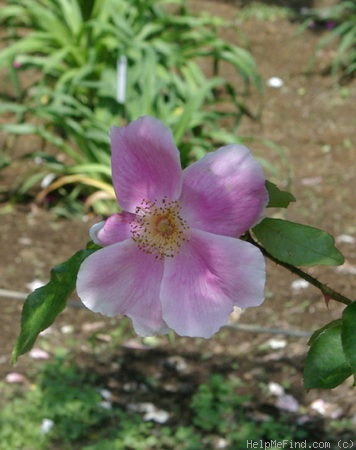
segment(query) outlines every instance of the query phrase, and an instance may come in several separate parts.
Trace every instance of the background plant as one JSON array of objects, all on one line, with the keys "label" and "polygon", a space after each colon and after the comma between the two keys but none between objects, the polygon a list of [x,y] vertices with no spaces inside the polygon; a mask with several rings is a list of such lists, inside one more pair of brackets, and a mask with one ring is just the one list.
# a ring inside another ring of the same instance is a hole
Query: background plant
[{"label": "background plant", "polygon": [[[261,83],[254,60],[246,49],[232,45],[218,36],[217,28],[228,25],[222,20],[205,14],[193,16],[186,7],[185,0],[130,0],[83,1],[79,0],[25,0],[20,4],[13,0],[9,0],[0,12],[1,24],[8,28],[4,40],[5,47],[0,53],[0,67],[6,67],[14,92],[1,94],[6,101],[1,105],[0,112],[14,114],[17,123],[5,124],[0,127],[10,133],[39,135],[44,141],[42,151],[32,155],[42,158],[46,168],[56,175],[55,183],[47,187],[40,200],[51,190],[75,183],[82,187],[75,189],[75,199],[84,194],[88,206],[92,205],[101,211],[97,199],[112,198],[109,163],[110,157],[108,131],[110,125],[122,125],[142,115],[152,115],[162,120],[172,129],[177,144],[181,151],[184,166],[192,159],[198,158],[215,146],[236,141],[236,130],[243,116],[254,117],[259,111],[250,112],[245,97],[251,87],[261,91]],[[125,98],[117,98],[118,63],[127,62],[127,82]],[[240,76],[241,84],[236,87],[220,76],[223,64],[231,65]],[[37,172],[22,187],[20,192],[25,192],[44,175]],[[63,161],[48,151],[48,142],[67,157]],[[94,190],[100,192],[88,198]],[[204,63],[206,70],[200,69]]]},{"label": "background plant", "polygon": [[323,8],[318,8],[307,10],[303,13],[308,17],[305,24],[311,28],[323,28],[328,30],[328,33],[323,37],[320,40],[316,50],[320,50],[335,41],[337,42],[337,47],[331,65],[331,72],[333,76],[339,76],[341,73],[341,79],[345,80],[353,78],[356,72],[356,5],[354,1],[346,0],[341,0],[338,4]]},{"label": "background plant", "polygon": [[[7,402],[0,412],[0,450],[35,449],[41,450],[56,448],[65,449],[80,448],[86,450],[163,450],[193,450],[214,449],[218,438],[225,440],[227,449],[245,448],[247,440],[265,440],[316,441],[322,434],[322,441],[330,441],[336,446],[338,439],[352,436],[352,422],[331,421],[329,430],[319,421],[307,424],[298,424],[295,416],[286,413],[280,414],[272,408],[261,416],[253,406],[269,401],[258,388],[254,395],[245,396],[245,384],[233,374],[212,373],[207,379],[196,386],[189,396],[188,409],[178,401],[172,411],[174,420],[162,424],[144,420],[139,413],[131,411],[121,403],[115,401],[104,407],[101,391],[106,387],[106,379],[91,369],[77,366],[71,358],[58,357],[37,369],[30,389],[19,390],[18,386],[2,386]],[[140,383],[147,387],[148,402],[153,397],[155,402],[163,387],[157,379],[155,387],[142,377]],[[44,431],[43,424],[45,420],[52,424],[49,430]],[[119,388],[112,396],[120,400],[121,392]],[[132,402],[139,400],[134,392]],[[111,355],[111,350],[105,349],[106,353]]]}]

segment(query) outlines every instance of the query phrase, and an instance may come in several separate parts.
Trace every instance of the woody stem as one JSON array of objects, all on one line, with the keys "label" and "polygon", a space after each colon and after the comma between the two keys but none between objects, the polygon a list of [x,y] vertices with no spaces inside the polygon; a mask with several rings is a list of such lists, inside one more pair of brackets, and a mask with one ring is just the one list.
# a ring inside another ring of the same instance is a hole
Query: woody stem
[{"label": "woody stem", "polygon": [[247,240],[258,248],[259,248],[263,255],[268,258],[275,263],[283,267],[289,271],[295,274],[320,290],[326,298],[330,298],[346,305],[350,305],[353,301],[324,284],[306,272],[288,263],[283,262],[276,258],[263,247],[254,240],[250,234],[248,234]]}]

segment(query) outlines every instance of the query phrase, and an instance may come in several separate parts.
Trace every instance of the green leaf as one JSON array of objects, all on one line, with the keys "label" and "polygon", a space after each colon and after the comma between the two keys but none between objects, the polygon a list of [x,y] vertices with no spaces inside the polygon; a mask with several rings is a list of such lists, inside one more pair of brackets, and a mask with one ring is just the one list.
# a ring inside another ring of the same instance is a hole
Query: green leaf
[{"label": "green leaf", "polygon": [[20,16],[24,14],[24,9],[22,6],[14,5],[10,5],[6,6],[2,6],[0,10],[0,20],[3,26],[3,22],[8,19],[12,19],[18,17],[22,17]]},{"label": "green leaf", "polygon": [[37,130],[37,128],[35,125],[31,124],[21,123],[23,124],[15,124],[7,123],[5,124],[1,124],[0,126],[0,130],[9,133],[22,135],[25,134],[36,134]]},{"label": "green leaf", "polygon": [[35,290],[27,298],[23,307],[21,321],[21,330],[12,353],[12,361],[16,362],[17,358],[31,349],[39,333],[50,326],[54,321],[58,314],[65,308],[67,299],[74,289],[78,272],[81,264],[89,255],[96,251],[99,247],[94,245],[89,245],[87,249],[81,250],[76,253],[66,261],[54,267],[51,271],[50,281],[46,285]]},{"label": "green leaf", "polygon": [[269,197],[269,202],[267,206],[268,207],[276,207],[287,208],[289,204],[289,203],[294,202],[296,201],[295,197],[290,193],[289,192],[280,190],[275,184],[267,180],[266,181],[266,187],[268,191]]},{"label": "green leaf", "polygon": [[341,326],[341,319],[337,319],[328,323],[324,326],[314,332],[311,336],[308,342],[308,345],[311,346],[324,331],[333,326]]},{"label": "green leaf", "polygon": [[356,383],[356,301],[345,308],[342,315],[342,326],[341,335],[342,345],[346,359],[350,366]]},{"label": "green leaf", "polygon": [[334,239],[330,234],[316,228],[284,220],[280,219],[266,218],[252,229],[258,240],[270,254],[280,261],[297,266],[328,265],[339,265],[344,262],[344,258],[340,251],[334,245]]},{"label": "green leaf", "polygon": [[318,330],[316,336],[311,338],[311,347],[306,358],[304,370],[304,385],[306,389],[321,388],[326,389],[330,389],[337,386],[352,374],[350,366],[346,360],[341,341],[341,323],[334,321],[324,327],[322,331]]},{"label": "green leaf", "polygon": [[0,112],[1,114],[9,112],[9,113],[22,114],[26,112],[27,108],[25,105],[13,103],[3,103],[1,104],[0,105]]}]

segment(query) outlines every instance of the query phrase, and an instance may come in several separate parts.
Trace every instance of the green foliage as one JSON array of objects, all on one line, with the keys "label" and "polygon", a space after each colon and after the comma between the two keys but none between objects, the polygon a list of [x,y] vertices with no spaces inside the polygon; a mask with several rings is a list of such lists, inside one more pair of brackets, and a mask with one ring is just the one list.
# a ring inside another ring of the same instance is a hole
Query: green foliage
[{"label": "green foliage", "polygon": [[266,183],[267,191],[268,189],[269,201],[267,207],[274,207],[287,208],[291,202],[295,202],[296,200],[294,196],[290,193],[289,192],[280,190],[275,184],[267,180]]},{"label": "green foliage", "polygon": [[355,331],[356,315],[356,302],[353,302],[345,308],[342,314],[342,318],[331,322],[315,332],[312,336],[309,342],[310,348],[306,359],[304,373],[304,384],[307,389],[316,388],[334,388],[351,375],[355,378],[356,370],[356,355],[355,351],[356,343]]},{"label": "green foliage", "polygon": [[51,436],[54,439],[59,439],[69,443],[76,440],[85,438],[90,430],[92,430],[111,419],[111,412],[103,407],[101,405],[102,398],[100,394],[99,389],[95,387],[96,378],[92,375],[78,370],[78,368],[67,363],[63,360],[59,359],[58,360],[46,366],[40,378],[39,388],[41,393],[41,403],[42,414],[54,422],[54,426]]},{"label": "green foliage", "polygon": [[21,330],[13,351],[12,358],[14,363],[19,356],[29,351],[32,347],[39,333],[50,326],[54,321],[58,314],[62,312],[66,305],[66,301],[74,289],[78,273],[80,266],[84,259],[98,249],[95,245],[89,245],[86,250],[81,250],[76,253],[66,261],[54,267],[51,271],[50,281],[44,286],[37,289],[28,296],[23,307],[21,321]]},{"label": "green foliage", "polygon": [[282,6],[270,4],[265,3],[257,1],[250,1],[245,3],[238,15],[238,19],[243,20],[255,19],[263,21],[272,21],[280,19],[290,18],[294,18],[294,13],[292,9],[286,6]]},{"label": "green foliage", "polygon": [[253,231],[259,241],[269,253],[280,261],[296,266],[329,265],[339,265],[343,263],[344,259],[342,255],[334,245],[334,238],[329,234],[316,228],[284,220],[271,218],[265,218],[262,222],[253,228]]},{"label": "green foliage", "polygon": [[327,7],[311,9],[307,12],[308,18],[306,24],[313,25],[322,24],[328,28],[331,28],[327,34],[321,38],[317,47],[317,51],[336,40],[337,42],[337,49],[331,65],[331,72],[333,76],[337,76],[341,73],[343,78],[353,77],[356,72],[356,3],[352,0],[341,0],[338,4]]},{"label": "green foliage", "polygon": [[[262,421],[254,418],[252,405],[261,403],[260,393],[253,397],[240,394],[245,387],[238,378],[212,374],[206,383],[200,384],[191,399],[190,406],[193,416],[193,423],[186,426],[187,410],[181,410],[175,404],[176,418],[172,422],[162,425],[144,421],[139,414],[127,411],[123,406],[113,403],[111,408],[103,408],[100,388],[105,387],[99,377],[92,371],[81,369],[69,361],[59,358],[57,360],[47,363],[37,376],[31,388],[22,393],[12,386],[0,386],[5,388],[7,404],[0,410],[0,450],[46,450],[51,448],[93,450],[213,450],[216,446],[216,438],[222,438],[226,440],[228,450],[233,450],[246,447],[246,440],[286,440],[295,441],[315,438],[304,425],[298,425],[293,417],[283,414],[279,418],[265,414]],[[44,419],[52,421],[53,426],[47,433],[40,429]],[[338,434],[352,429],[352,424],[342,424],[338,423]],[[334,437],[324,434],[325,440],[338,440],[334,433]],[[204,422],[205,412],[208,423]]]},{"label": "green foliage", "polygon": [[[0,409],[0,450],[22,450],[26,449],[47,450],[48,444],[49,436],[41,432],[41,423],[44,418],[41,409],[41,394],[37,387],[34,387],[25,394],[8,396],[8,403]],[[5,385],[0,387],[5,392]]]},{"label": "green foliage", "polygon": [[[94,433],[102,427],[108,427],[111,422],[119,420],[119,416],[111,411],[101,406],[102,398],[99,391],[99,387],[95,385],[96,378],[83,372],[63,360],[59,359],[54,362],[46,365],[36,384],[24,395],[17,396],[0,412],[0,450],[29,450],[34,449],[39,450],[53,448],[50,444],[59,441],[64,446],[60,448],[71,448],[71,443],[83,439],[87,439],[90,432]],[[44,418],[53,422],[53,428],[46,433],[41,430],[41,424]]]},{"label": "green foliage", "polygon": [[142,422],[138,416],[134,415],[128,415],[122,414],[120,417],[120,428],[115,432],[116,436],[112,438],[101,440],[89,445],[82,447],[83,450],[148,450],[146,449],[159,450],[163,449],[170,450],[202,450],[201,441],[201,437],[196,433],[192,427],[188,427],[180,426],[176,429],[165,426],[159,430],[155,430],[152,423]]},{"label": "green foliage", "polygon": [[245,448],[247,440],[280,440],[287,439],[294,440],[307,437],[307,434],[300,428],[290,423],[287,416],[277,421],[273,417],[259,423],[248,417],[249,406],[252,402],[252,396],[240,393],[244,388],[244,385],[239,378],[233,377],[228,379],[219,374],[212,374],[207,383],[201,384],[192,398],[191,407],[193,411],[193,422],[195,426],[207,433],[214,433],[228,438],[230,444],[229,449],[240,448]]},{"label": "green foliage", "polygon": [[[309,342],[310,348],[305,362],[304,375],[304,385],[307,389],[316,388],[323,388],[327,389],[336,387],[352,374],[355,376],[356,361],[355,356],[356,341],[355,334],[355,302],[349,305],[344,311],[341,319],[331,322],[315,332]],[[310,266],[318,264],[331,265],[337,265],[342,264],[344,260],[343,256],[335,246],[333,237],[324,231],[312,227],[274,218],[266,218],[253,229],[253,233],[264,248],[274,258],[291,266]],[[287,207],[291,201],[296,201],[290,193],[281,190],[275,185],[267,181],[266,185],[269,193],[269,207]]]},{"label": "green foliage", "polygon": [[[110,158],[108,128],[112,125],[122,125],[142,115],[153,115],[164,122],[172,129],[177,144],[181,150],[183,165],[219,145],[236,141],[235,131],[242,117],[255,115],[248,109],[244,96],[252,86],[261,92],[262,86],[255,63],[250,53],[243,48],[232,45],[218,36],[217,29],[225,22],[206,14],[195,16],[188,11],[184,0],[167,1],[111,0],[85,2],[78,0],[24,0],[20,6],[16,0],[10,0],[0,13],[0,23],[7,26],[6,47],[0,51],[0,67],[6,67],[18,101],[6,102],[0,109],[15,114],[18,124],[3,124],[0,128],[10,133],[35,133],[66,154],[70,159],[50,169],[59,177],[75,173],[83,176],[71,181],[87,188],[83,192],[90,193],[94,189],[108,191],[88,181],[92,179],[106,183],[110,182],[109,164]],[[128,72],[125,104],[116,99],[117,63],[122,56],[126,58]],[[219,76],[222,63],[232,66],[242,80],[239,89]],[[24,88],[18,75],[25,75],[34,69],[37,75],[29,77],[29,81]],[[203,63],[213,75],[209,79],[199,67]],[[221,125],[224,119],[228,119],[232,126]],[[234,108],[223,108],[227,101]]]},{"label": "green foliage", "polygon": [[337,386],[352,374],[351,368],[346,359],[343,349],[341,336],[342,322],[338,320],[330,323],[314,333],[309,341],[310,347],[305,363],[304,374],[304,385],[306,389],[317,388],[333,388]]},{"label": "green foliage", "polygon": [[205,431],[215,431],[225,434],[231,426],[231,422],[235,419],[234,412],[235,408],[241,405],[247,401],[249,397],[239,395],[235,389],[241,385],[240,380],[236,378],[227,382],[221,375],[215,374],[210,377],[209,383],[200,385],[196,393],[193,398],[191,406],[194,412],[193,419],[193,424]]},{"label": "green foliage", "polygon": [[356,301],[355,301],[344,309],[342,316],[342,328],[341,333],[342,345],[345,356],[347,361],[351,368],[354,378],[356,385],[356,331]]}]

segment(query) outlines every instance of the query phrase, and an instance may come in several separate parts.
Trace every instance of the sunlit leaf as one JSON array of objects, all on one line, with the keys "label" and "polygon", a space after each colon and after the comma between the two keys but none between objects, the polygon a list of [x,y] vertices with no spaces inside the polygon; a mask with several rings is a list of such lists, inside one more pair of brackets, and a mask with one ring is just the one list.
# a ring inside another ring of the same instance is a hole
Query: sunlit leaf
[{"label": "sunlit leaf", "polygon": [[339,265],[343,263],[344,257],[334,245],[334,238],[326,232],[316,228],[284,220],[280,219],[266,218],[252,229],[258,240],[269,253],[280,261],[288,263],[297,266],[328,265]]},{"label": "sunlit leaf", "polygon": [[32,347],[39,333],[49,327],[54,321],[58,314],[62,312],[66,305],[67,299],[74,289],[78,272],[81,264],[87,257],[98,249],[98,247],[90,244],[87,249],[78,251],[73,256],[63,263],[58,265],[51,270],[50,280],[46,285],[35,290],[27,298],[22,309],[21,327],[20,334],[13,349],[12,358],[14,363],[19,356],[29,351]]}]

